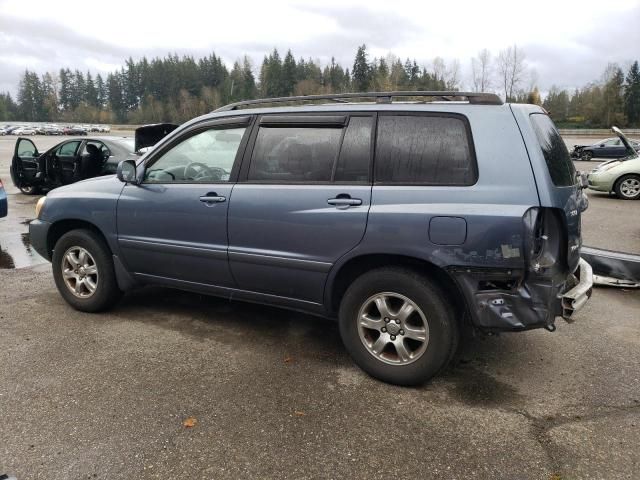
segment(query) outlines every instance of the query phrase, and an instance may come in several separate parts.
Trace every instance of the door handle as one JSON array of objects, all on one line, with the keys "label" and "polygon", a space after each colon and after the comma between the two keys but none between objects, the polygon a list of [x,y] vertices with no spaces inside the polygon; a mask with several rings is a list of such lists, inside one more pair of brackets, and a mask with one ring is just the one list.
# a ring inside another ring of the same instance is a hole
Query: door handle
[{"label": "door handle", "polygon": [[339,195],[335,198],[331,198],[326,201],[330,205],[341,207],[357,206],[362,205],[362,199],[352,198],[347,195]]},{"label": "door handle", "polygon": [[226,197],[217,195],[217,193],[215,192],[211,192],[207,194],[199,197],[199,200],[204,203],[208,204],[215,203],[221,203],[226,201]]}]

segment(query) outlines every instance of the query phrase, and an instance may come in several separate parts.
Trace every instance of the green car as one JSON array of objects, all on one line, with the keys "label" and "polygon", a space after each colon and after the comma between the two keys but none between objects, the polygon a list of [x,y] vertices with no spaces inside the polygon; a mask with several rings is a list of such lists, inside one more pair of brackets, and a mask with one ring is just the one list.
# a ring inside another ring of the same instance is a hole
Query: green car
[{"label": "green car", "polygon": [[593,190],[607,192],[614,192],[619,198],[627,200],[635,200],[640,198],[640,157],[624,134],[616,127],[612,127],[612,131],[617,134],[627,149],[628,154],[624,157],[602,163],[588,174],[588,187]]}]

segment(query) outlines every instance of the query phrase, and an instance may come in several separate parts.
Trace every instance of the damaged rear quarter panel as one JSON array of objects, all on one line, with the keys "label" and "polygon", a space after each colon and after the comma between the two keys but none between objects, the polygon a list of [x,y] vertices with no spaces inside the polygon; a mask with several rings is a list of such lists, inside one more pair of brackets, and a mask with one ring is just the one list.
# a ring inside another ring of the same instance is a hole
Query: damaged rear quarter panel
[{"label": "damaged rear quarter panel", "polygon": [[[473,321],[476,325],[487,329],[508,330],[524,329],[533,324],[541,326],[541,318],[547,318],[547,304],[542,305],[538,298],[549,298],[546,285],[527,289],[515,289],[502,295],[503,302],[490,303],[493,297],[478,291],[479,282],[495,280],[511,282],[515,285],[521,280],[525,269],[524,215],[527,210],[540,204],[529,158],[516,123],[507,105],[488,109],[465,109],[462,113],[469,119],[478,167],[478,181],[473,186],[405,186],[374,184],[366,235],[357,250],[358,254],[385,252],[420,258],[446,270],[455,279],[462,290]],[[433,217],[463,218],[466,223],[466,239],[459,245],[441,245],[430,242],[429,225]],[[447,111],[455,111],[455,106],[447,106]]]}]

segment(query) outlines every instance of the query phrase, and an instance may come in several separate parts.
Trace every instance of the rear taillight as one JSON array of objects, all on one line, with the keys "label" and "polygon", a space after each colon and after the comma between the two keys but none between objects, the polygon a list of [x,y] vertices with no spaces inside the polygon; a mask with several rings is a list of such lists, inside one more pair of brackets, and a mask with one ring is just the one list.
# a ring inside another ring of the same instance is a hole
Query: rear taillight
[{"label": "rear taillight", "polygon": [[562,218],[559,211],[553,208],[535,207],[528,210],[523,217],[524,227],[524,237],[525,252],[528,269],[538,274],[543,274],[550,269],[557,271],[558,267],[564,269],[566,265],[566,235],[564,231]]}]

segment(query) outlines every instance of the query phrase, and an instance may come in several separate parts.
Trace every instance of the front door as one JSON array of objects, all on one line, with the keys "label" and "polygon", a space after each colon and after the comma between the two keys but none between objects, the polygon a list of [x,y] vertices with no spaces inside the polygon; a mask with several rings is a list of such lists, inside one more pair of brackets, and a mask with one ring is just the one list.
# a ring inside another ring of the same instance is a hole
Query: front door
[{"label": "front door", "polygon": [[229,258],[232,272],[240,289],[321,304],[328,271],[339,258],[358,245],[364,235],[371,198],[370,170],[373,116],[331,117],[295,115],[261,117],[250,160],[244,163],[241,179],[234,189],[229,212]]},{"label": "front door", "polygon": [[30,139],[19,137],[15,145],[14,154],[10,170],[11,177],[14,184],[17,188],[24,188],[32,186],[36,183],[36,175],[39,171],[38,164],[38,159],[39,155],[35,145]]},{"label": "front door", "polygon": [[242,155],[247,125],[227,123],[199,127],[186,132],[153,154],[146,163],[143,182],[138,185],[126,184],[117,206],[118,241],[127,269],[144,280],[164,283],[168,281],[179,285],[233,287],[234,282],[229,271],[227,249],[227,212],[234,181],[236,158]]}]

